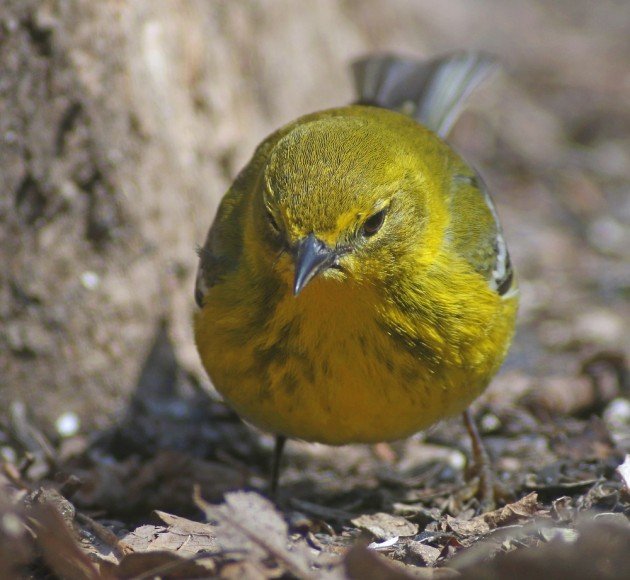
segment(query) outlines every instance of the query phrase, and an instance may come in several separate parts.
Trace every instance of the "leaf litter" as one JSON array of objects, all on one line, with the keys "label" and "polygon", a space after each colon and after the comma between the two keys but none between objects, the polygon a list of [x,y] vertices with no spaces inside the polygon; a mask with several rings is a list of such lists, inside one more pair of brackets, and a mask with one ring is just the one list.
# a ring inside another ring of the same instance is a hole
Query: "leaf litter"
[{"label": "leaf litter", "polygon": [[[4,498],[0,518],[2,538],[18,547],[2,560],[11,577],[52,574],[65,578],[310,578],[401,578],[502,577],[507,569],[516,569],[515,578],[537,573],[541,559],[551,558],[586,578],[586,570],[606,579],[620,577],[628,555],[615,542],[602,542],[597,537],[625,538],[630,532],[629,455],[623,455],[608,433],[606,422],[600,417],[585,419],[556,416],[553,425],[537,424],[534,416],[507,430],[513,414],[504,414],[500,406],[479,406],[478,415],[492,412],[503,426],[486,435],[501,454],[519,464],[509,471],[499,469],[499,475],[518,498],[490,512],[480,513],[460,470],[453,468],[444,453],[436,464],[432,450],[441,438],[465,442],[461,426],[448,422],[430,436],[390,446],[399,477],[387,477],[388,466],[367,449],[318,449],[309,459],[310,471],[299,473],[304,449],[292,452],[277,505],[265,497],[264,462],[269,453],[257,442],[252,448],[252,468],[236,470],[242,480],[208,502],[203,488],[218,458],[195,458],[205,465],[199,476],[182,468],[183,483],[164,467],[164,450],[145,460],[105,456],[105,448],[86,444],[82,453],[63,462],[57,457],[45,479],[33,481],[15,465],[5,462],[0,480]],[[533,425],[546,442],[552,461],[541,466],[515,441],[524,437]],[[110,468],[116,475],[105,480],[120,489],[95,492],[94,477]],[[223,480],[230,463],[221,465],[209,487],[215,495]],[[168,450],[174,466],[190,465],[185,452]],[[159,497],[147,493],[151,470],[162,488]],[[169,495],[172,512],[153,506]],[[619,567],[605,568],[611,558],[619,560]],[[334,465],[344,477],[330,477]],[[310,492],[304,482],[316,483]],[[370,470],[362,462],[371,458]]]}]

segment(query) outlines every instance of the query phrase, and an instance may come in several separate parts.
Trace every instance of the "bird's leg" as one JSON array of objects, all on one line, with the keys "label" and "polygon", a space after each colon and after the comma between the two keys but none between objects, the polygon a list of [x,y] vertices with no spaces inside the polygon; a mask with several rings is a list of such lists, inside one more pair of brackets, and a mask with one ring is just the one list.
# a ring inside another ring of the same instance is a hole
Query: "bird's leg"
[{"label": "bird's leg", "polygon": [[272,461],[270,485],[270,496],[275,499],[277,491],[281,459],[287,438],[282,435],[276,435],[274,452]]},{"label": "bird's leg", "polygon": [[479,479],[479,486],[478,491],[482,512],[494,510],[496,506],[495,486],[496,482],[488,453],[484,445],[469,407],[463,414],[463,420],[466,428],[471,439],[472,455],[472,472],[476,474]]}]

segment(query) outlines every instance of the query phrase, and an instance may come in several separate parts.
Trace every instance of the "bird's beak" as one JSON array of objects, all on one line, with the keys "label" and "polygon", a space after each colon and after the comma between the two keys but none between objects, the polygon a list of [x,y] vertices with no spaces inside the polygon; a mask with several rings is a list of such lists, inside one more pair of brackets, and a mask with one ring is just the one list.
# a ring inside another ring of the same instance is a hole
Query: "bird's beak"
[{"label": "bird's beak", "polygon": [[334,250],[329,247],[311,233],[305,238],[299,241],[296,247],[295,260],[294,296],[297,296],[313,277],[329,267],[336,261],[336,254]]}]

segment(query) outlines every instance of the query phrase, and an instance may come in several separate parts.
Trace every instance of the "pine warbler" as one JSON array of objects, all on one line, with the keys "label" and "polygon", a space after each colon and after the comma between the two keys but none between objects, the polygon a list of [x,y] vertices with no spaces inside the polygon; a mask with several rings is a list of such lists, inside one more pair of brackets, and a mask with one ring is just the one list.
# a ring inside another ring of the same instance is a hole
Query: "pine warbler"
[{"label": "pine warbler", "polygon": [[486,387],[504,359],[513,334],[518,302],[517,285],[495,208],[480,176],[444,140],[466,96],[488,73],[493,63],[480,54],[462,53],[425,63],[389,57],[369,58],[354,65],[360,96],[359,104],[309,114],[281,128],[263,141],[224,197],[201,252],[196,289],[195,337],[201,359],[214,385],[241,417],[262,429],[277,434],[276,461],[272,485],[277,481],[277,464],[286,437],[335,445],[389,441],[406,437],[440,420],[463,411]]}]

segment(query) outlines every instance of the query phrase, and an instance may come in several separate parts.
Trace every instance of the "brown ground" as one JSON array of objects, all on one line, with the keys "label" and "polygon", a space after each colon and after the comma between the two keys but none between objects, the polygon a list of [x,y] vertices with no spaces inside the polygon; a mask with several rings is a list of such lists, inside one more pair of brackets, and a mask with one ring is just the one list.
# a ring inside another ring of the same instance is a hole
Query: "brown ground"
[{"label": "brown ground", "polygon": [[[11,2],[0,8],[0,48],[24,57],[18,64],[2,55],[8,80],[23,79],[0,93],[5,146],[9,129],[30,146],[26,156],[20,148],[2,173],[15,204],[0,200],[3,245],[10,266],[0,277],[0,577],[625,578],[630,567],[630,389],[626,357],[630,354],[630,110],[627,104],[630,6],[627,2],[319,2],[308,25],[292,7],[247,2],[240,10],[218,2],[206,15],[202,2],[168,20],[173,5],[156,1],[150,14],[175,28],[199,24],[200,36],[184,35],[185,54],[207,55],[196,64],[204,74],[219,62],[222,73],[160,94],[124,58],[84,59],[94,53],[89,27],[80,23],[102,17],[110,40],[139,26],[141,10],[126,21],[131,9],[125,3],[103,2],[98,10],[71,11],[65,3]],[[481,90],[451,140],[467,159],[478,165],[496,198],[521,282],[523,300],[514,347],[501,373],[474,408],[497,473],[511,495],[497,511],[482,516],[462,468],[470,447],[463,428],[456,420],[393,446],[331,448],[290,442],[276,507],[264,499],[271,438],[252,431],[209,396],[192,355],[185,320],[192,308],[192,248],[211,219],[211,205],[257,141],[276,125],[309,110],[351,99],[343,63],[360,53],[388,49],[432,55],[456,47],[479,47],[496,53],[507,65],[502,78]],[[125,73],[136,84],[133,107],[117,99],[116,83],[111,81],[111,101],[101,86]],[[77,412],[83,427],[75,436],[63,437],[52,426],[64,411]],[[81,103],[63,131],[55,163],[45,149],[51,128]],[[281,48],[291,43],[313,51],[315,66],[300,66]],[[82,272],[96,270],[105,286],[95,294],[74,286]],[[194,208],[196,222],[186,229],[189,209],[176,214],[168,191],[175,189]],[[162,143],[190,154],[186,185],[178,180],[183,170]],[[198,108],[187,117],[185,86],[197,86]],[[106,160],[105,142],[132,153]],[[44,6],[44,16],[29,25],[30,6]],[[239,54],[239,69],[226,71],[232,50]],[[35,106],[19,117],[13,113],[32,97]],[[129,28],[120,28],[109,12],[120,11]],[[7,18],[11,12],[20,13],[16,29]],[[284,20],[273,20],[273,10],[286,12]],[[159,107],[179,112],[170,118]]]}]

